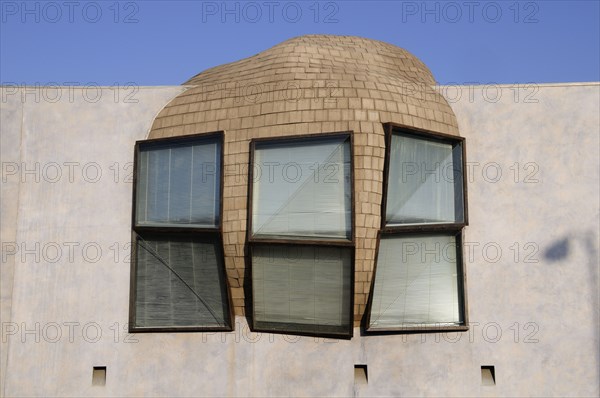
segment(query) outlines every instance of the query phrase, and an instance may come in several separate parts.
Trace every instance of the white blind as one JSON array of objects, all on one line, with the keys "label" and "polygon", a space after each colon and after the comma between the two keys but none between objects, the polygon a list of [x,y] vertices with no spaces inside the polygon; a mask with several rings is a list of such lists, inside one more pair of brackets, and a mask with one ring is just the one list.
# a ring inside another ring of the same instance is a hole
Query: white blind
[{"label": "white blind", "polygon": [[257,144],[255,152],[252,210],[252,231],[254,235],[271,236],[350,238],[351,232],[351,193],[350,144],[348,138],[320,138],[316,141],[284,143]]},{"label": "white blind", "polygon": [[394,134],[391,141],[388,189],[387,194],[386,220],[388,225],[427,223],[458,222],[463,221],[462,172],[461,148],[459,144],[454,148],[449,144],[414,138],[406,135]]},{"label": "white blind", "polygon": [[382,236],[380,244],[373,293],[373,298],[370,319],[370,328],[386,328],[411,327],[419,325],[453,325],[460,324],[458,289],[458,282],[456,248],[456,241],[454,236],[441,235],[427,236],[392,236]]},{"label": "white blind", "polygon": [[144,239],[140,237],[137,242],[136,291],[136,327],[197,326],[207,327],[214,326],[224,326],[228,317],[228,300],[222,266],[216,243],[188,240]]},{"label": "white blind", "polygon": [[199,227],[215,227],[219,224],[220,170],[220,144],[217,140],[204,141],[195,144],[154,146],[140,150],[137,172],[137,183],[136,194],[137,198],[136,215],[137,225],[183,226],[187,225]]},{"label": "white blind", "polygon": [[343,248],[304,246],[258,245],[252,248],[252,275],[254,306],[254,319],[257,325],[269,325],[272,321],[280,330],[295,331],[346,331],[351,321],[349,312],[351,299],[351,249]]}]

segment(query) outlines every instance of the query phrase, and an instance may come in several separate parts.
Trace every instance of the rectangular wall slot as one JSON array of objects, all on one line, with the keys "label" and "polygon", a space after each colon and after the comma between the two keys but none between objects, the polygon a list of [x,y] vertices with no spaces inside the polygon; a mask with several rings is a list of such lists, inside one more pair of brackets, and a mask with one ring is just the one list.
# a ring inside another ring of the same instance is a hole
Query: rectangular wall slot
[{"label": "rectangular wall slot", "polygon": [[93,369],[92,381],[92,385],[103,386],[106,384],[106,366],[94,366]]},{"label": "rectangular wall slot", "polygon": [[355,364],[354,367],[354,378],[355,384],[367,384],[368,382],[368,372],[367,365],[365,364]]},{"label": "rectangular wall slot", "polygon": [[481,382],[483,386],[492,386],[496,384],[495,370],[494,366],[487,365],[489,366],[481,366]]}]

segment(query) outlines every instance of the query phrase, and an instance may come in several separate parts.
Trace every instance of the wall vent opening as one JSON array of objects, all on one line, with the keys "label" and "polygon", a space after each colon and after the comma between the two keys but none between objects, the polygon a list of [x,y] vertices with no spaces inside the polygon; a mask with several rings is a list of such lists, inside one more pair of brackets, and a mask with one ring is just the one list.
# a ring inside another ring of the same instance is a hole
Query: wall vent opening
[{"label": "wall vent opening", "polygon": [[355,364],[354,367],[354,378],[355,384],[367,384],[368,382],[368,372],[367,365],[365,364]]},{"label": "wall vent opening", "polygon": [[100,386],[104,386],[106,383],[106,366],[94,366],[93,369],[92,381],[92,385]]},{"label": "wall vent opening", "polygon": [[488,366],[481,366],[481,382],[483,386],[492,386],[496,384],[495,369],[495,367],[490,365],[486,365]]}]

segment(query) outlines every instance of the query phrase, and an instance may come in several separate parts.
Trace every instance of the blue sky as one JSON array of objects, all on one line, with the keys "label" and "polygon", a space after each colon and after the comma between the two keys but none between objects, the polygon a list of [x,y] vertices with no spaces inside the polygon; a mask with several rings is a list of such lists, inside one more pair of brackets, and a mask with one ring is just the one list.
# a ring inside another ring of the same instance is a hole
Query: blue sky
[{"label": "blue sky", "polygon": [[176,85],[207,68],[253,55],[291,37],[306,34],[327,34],[354,35],[385,41],[409,50],[427,64],[440,84],[557,82],[600,81],[600,1],[277,1],[84,1],[74,0],[42,1],[12,1],[0,0],[0,82],[4,84],[97,84]]}]

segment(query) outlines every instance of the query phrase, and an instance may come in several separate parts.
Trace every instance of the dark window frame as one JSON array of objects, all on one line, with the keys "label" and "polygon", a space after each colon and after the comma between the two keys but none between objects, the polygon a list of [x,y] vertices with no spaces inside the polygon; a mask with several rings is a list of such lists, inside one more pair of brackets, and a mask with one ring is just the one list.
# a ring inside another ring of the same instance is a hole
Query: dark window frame
[{"label": "dark window frame", "polygon": [[[136,141],[134,151],[134,165],[132,186],[131,245],[129,318],[128,329],[130,333],[171,332],[201,332],[234,331],[234,312],[230,285],[225,264],[225,259],[223,243],[223,209],[224,171],[224,131],[203,133],[174,137],[159,138]],[[136,304],[137,288],[136,284],[137,266],[137,243],[142,234],[160,236],[166,239],[172,236],[180,237],[195,238],[216,243],[217,254],[220,258],[227,296],[228,313],[225,319],[226,325],[222,327],[184,326],[142,327],[136,326]],[[220,149],[219,202],[218,226],[211,228],[185,227],[141,226],[136,225],[136,220],[138,169],[138,164],[140,149],[167,144],[182,144],[196,142],[204,139],[208,141],[217,140],[220,144]]]},{"label": "dark window frame", "polygon": [[[303,336],[342,339],[349,339],[353,338],[354,320],[355,270],[355,195],[354,158],[354,135],[352,130],[339,132],[309,134],[275,137],[264,137],[251,139],[250,146],[248,177],[247,218],[246,238],[247,244],[247,259],[249,271],[249,287],[246,299],[250,301],[248,317],[250,329],[254,332],[295,335]],[[272,143],[317,142],[321,138],[334,138],[336,137],[349,139],[350,159],[350,194],[351,228],[350,239],[322,238],[311,239],[286,237],[278,239],[253,236],[252,232],[253,186],[254,177],[253,172],[255,157],[256,145],[265,142]],[[349,322],[347,333],[309,332],[280,330],[257,327],[255,323],[254,304],[252,252],[253,248],[261,245],[304,246],[317,246],[336,247],[349,250],[351,254],[351,262],[350,301],[348,310]]]},{"label": "dark window frame", "polygon": [[[467,282],[463,251],[464,229],[468,224],[468,209],[466,163],[466,151],[465,138],[426,130],[394,123],[383,123],[385,138],[385,151],[380,229],[377,235],[373,272],[371,280],[369,296],[362,324],[363,333],[371,335],[410,333],[457,332],[469,331],[467,288]],[[460,325],[383,328],[371,329],[370,326],[372,305],[381,238],[385,236],[420,235],[424,236],[439,235],[452,235],[456,237],[457,273],[457,283],[459,303],[459,313],[463,321]],[[448,223],[415,224],[396,226],[386,226],[387,197],[391,155],[391,144],[393,132],[399,132],[416,138],[449,144],[453,146],[461,145],[463,212],[464,216],[462,222]]]}]

